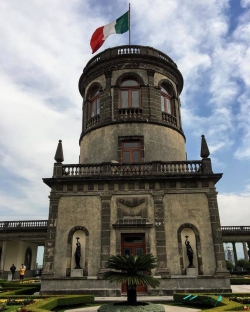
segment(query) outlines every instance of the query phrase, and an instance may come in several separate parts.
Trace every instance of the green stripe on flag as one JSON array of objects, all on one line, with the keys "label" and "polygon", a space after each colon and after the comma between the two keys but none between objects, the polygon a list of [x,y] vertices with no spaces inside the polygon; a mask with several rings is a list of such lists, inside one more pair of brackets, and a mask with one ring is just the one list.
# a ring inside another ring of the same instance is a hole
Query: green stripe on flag
[{"label": "green stripe on flag", "polygon": [[128,11],[116,20],[115,30],[117,34],[122,34],[128,31],[129,29],[129,13]]}]

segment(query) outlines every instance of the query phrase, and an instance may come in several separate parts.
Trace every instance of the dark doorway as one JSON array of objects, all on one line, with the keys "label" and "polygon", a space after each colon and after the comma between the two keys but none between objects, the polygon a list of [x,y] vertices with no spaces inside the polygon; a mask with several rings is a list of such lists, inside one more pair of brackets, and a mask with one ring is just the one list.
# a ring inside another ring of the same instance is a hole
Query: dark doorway
[{"label": "dark doorway", "polygon": [[[139,256],[144,255],[146,250],[145,245],[145,234],[143,233],[137,234],[139,233],[130,233],[128,234],[121,234],[121,251],[122,255],[137,255]],[[137,292],[140,293],[146,293],[147,291],[147,287],[141,284],[137,286]],[[126,285],[124,282],[122,285],[122,293],[126,292]]]}]

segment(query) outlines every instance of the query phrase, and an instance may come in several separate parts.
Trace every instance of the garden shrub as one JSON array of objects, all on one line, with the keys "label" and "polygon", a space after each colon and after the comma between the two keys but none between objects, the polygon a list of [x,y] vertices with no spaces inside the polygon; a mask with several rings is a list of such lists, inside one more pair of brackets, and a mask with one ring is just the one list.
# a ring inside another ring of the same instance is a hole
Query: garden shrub
[{"label": "garden shrub", "polygon": [[218,299],[220,295],[218,294],[214,295],[206,294],[192,294],[191,298],[195,296],[198,296],[191,300],[185,299],[188,295],[186,294],[181,294],[177,293],[179,294],[174,294],[174,301],[177,302],[182,303],[186,305],[197,306],[208,306],[208,309],[202,311],[211,311],[215,312],[230,311],[237,311],[242,309],[243,305],[239,303],[230,300],[224,297],[223,297],[222,301],[218,301]]},{"label": "garden shrub", "polygon": [[29,295],[33,295],[35,292],[40,291],[36,288],[38,287],[27,287],[25,288],[16,288],[3,293],[0,293],[0,298],[5,298],[11,296]]},{"label": "garden shrub", "polygon": [[28,306],[28,311],[31,312],[45,312],[50,311],[54,308],[58,306],[63,306],[72,305],[70,306],[81,304],[86,304],[93,303],[94,301],[94,296],[92,295],[68,295],[60,297],[55,297],[44,299]]},{"label": "garden shrub", "polygon": [[241,285],[245,284],[249,285],[250,283],[250,278],[244,278],[240,277],[242,278],[230,278],[230,284],[233,285]]}]

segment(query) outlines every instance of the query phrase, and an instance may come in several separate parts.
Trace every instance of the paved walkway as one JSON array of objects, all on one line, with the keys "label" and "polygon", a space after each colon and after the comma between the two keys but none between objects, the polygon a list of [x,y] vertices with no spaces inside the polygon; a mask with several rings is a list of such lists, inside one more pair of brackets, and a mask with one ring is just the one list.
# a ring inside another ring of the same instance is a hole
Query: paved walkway
[{"label": "paved walkway", "polygon": [[[160,302],[164,300],[173,300],[173,296],[141,296],[143,297],[138,297],[138,301],[155,302],[155,303]],[[164,305],[165,311],[166,312],[197,312],[202,311],[199,309],[192,308],[174,307],[174,306]],[[109,302],[126,301],[126,297],[95,297],[96,302]],[[233,293],[248,292],[250,293],[250,285],[232,285],[231,287]],[[67,310],[65,311],[72,312],[97,312],[98,306],[95,307],[82,308]]]}]

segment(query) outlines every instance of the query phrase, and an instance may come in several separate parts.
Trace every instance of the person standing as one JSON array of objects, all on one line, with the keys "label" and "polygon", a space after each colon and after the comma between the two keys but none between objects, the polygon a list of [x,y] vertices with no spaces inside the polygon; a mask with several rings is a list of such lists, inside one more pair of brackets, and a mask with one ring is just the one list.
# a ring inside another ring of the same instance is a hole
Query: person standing
[{"label": "person standing", "polygon": [[25,272],[25,268],[23,264],[22,265],[20,269],[20,282],[22,280],[23,282]]},{"label": "person standing", "polygon": [[14,280],[14,276],[16,269],[15,265],[13,263],[11,267],[10,266],[10,270],[12,273],[12,280]]}]

